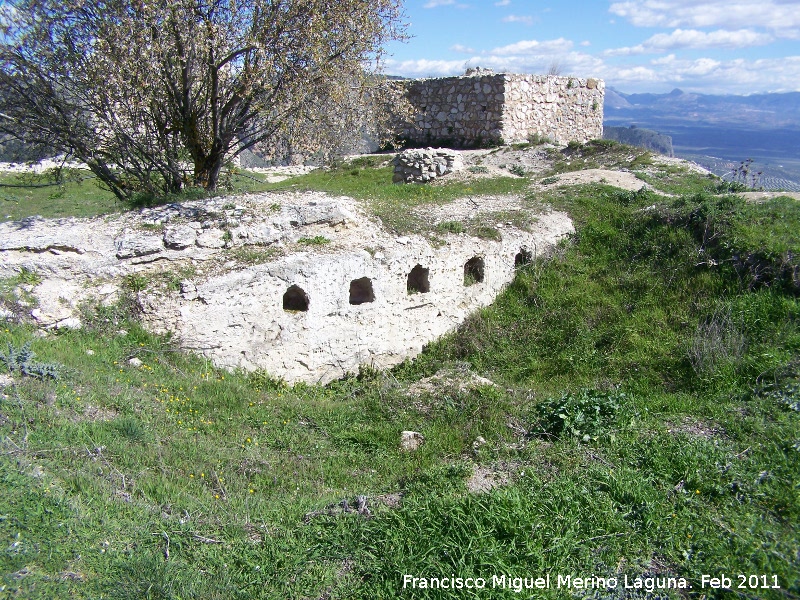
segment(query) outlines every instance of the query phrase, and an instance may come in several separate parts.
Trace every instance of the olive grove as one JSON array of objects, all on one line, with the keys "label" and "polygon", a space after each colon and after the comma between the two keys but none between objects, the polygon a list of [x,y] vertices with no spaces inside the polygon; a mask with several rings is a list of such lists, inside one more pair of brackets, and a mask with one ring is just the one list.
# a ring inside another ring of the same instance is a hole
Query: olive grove
[{"label": "olive grove", "polygon": [[120,199],[141,192],[164,195],[193,185],[215,190],[225,162],[254,146],[279,152],[281,147],[307,153],[331,151],[345,139],[366,133],[388,135],[389,107],[402,103],[396,87],[379,75],[384,44],[405,37],[401,0],[6,0],[0,15],[0,133],[6,138],[68,154],[85,163]]}]

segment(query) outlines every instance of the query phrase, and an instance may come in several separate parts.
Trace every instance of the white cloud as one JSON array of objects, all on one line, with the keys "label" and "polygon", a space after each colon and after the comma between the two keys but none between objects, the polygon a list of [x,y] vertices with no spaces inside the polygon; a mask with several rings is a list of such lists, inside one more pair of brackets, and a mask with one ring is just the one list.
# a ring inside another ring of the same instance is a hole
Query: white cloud
[{"label": "white cloud", "polygon": [[698,2],[694,0],[627,0],[612,3],[609,10],[612,14],[625,18],[635,26],[648,27],[693,27],[697,28],[718,27],[732,28],[737,27],[755,27],[766,28],[781,37],[800,38],[800,9],[796,0],[712,0],[705,2]]},{"label": "white cloud", "polygon": [[525,15],[508,15],[501,20],[504,22],[510,22],[512,23],[517,22],[522,23],[526,25],[531,25],[535,22],[535,18],[531,16]]},{"label": "white cloud", "polygon": [[591,42],[587,40],[585,40],[580,43],[581,46],[586,47],[591,46]]},{"label": "white cloud", "polygon": [[499,7],[503,6],[507,6],[511,4],[511,0],[500,0],[496,2],[495,1],[494,5]]},{"label": "white cloud", "polygon": [[534,40],[525,40],[490,50],[488,54],[495,55],[508,55],[521,54],[525,55],[538,54],[543,54],[550,55],[563,53],[571,50],[573,46],[573,42],[564,38],[557,38],[559,39],[542,41]]},{"label": "white cloud", "polygon": [[436,8],[442,6],[455,6],[456,8],[463,9],[471,7],[467,4],[459,3],[455,0],[430,0],[422,7],[426,9]]},{"label": "white cloud", "polygon": [[387,60],[385,71],[390,74],[412,77],[436,77],[461,75],[467,67],[482,66],[498,72],[545,74],[556,59],[560,65],[562,74],[583,77],[601,77],[609,85],[626,92],[665,92],[677,87],[690,92],[721,94],[748,94],[752,93],[800,91],[800,55],[777,58],[752,60],[738,59],[723,61],[708,58],[682,59],[670,54],[650,61],[644,65],[620,65],[610,64],[595,56],[573,51],[559,53],[547,52],[511,54],[501,54],[491,51],[475,55],[467,60],[430,60],[426,59],[403,61]]},{"label": "white cloud", "polygon": [[[463,74],[466,68],[479,66],[499,72],[545,74],[554,63],[558,62],[562,74],[585,77],[599,76],[603,65],[602,60],[587,54],[569,51],[572,42],[562,39],[545,42],[522,42],[494,50],[477,54],[466,60],[456,60],[450,61],[425,59],[406,61],[387,60],[385,64],[385,73],[410,77],[451,76]],[[518,52],[509,52],[510,48],[517,48]]]},{"label": "white cloud", "polygon": [[752,93],[800,91],[800,56],[752,60],[740,59],[721,61],[709,58],[689,59],[680,59],[671,54],[651,61],[647,66],[617,66],[605,64],[598,72],[607,84],[621,90],[652,91],[665,91],[677,87],[689,91],[714,94],[748,94]]},{"label": "white cloud", "polygon": [[474,54],[475,50],[472,48],[459,44],[455,44],[449,48],[452,51],[461,53]]},{"label": "white cloud", "polygon": [[669,34],[663,33],[655,35],[637,46],[606,50],[606,56],[624,56],[651,53],[657,53],[677,49],[738,48],[742,48],[768,44],[774,40],[773,35],[757,32],[750,29],[743,29],[735,31],[719,30],[708,32],[690,29],[690,30],[678,29]]},{"label": "white cloud", "polygon": [[410,77],[438,77],[462,74],[471,63],[473,59],[467,60],[436,60],[424,59],[397,61],[393,59],[387,59],[384,63],[384,71],[389,74]]}]

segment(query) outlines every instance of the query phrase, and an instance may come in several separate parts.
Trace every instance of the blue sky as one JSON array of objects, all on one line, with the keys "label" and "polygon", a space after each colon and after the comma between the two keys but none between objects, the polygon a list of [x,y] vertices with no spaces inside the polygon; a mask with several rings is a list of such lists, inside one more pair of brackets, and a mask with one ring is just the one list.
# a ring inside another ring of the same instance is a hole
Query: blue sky
[{"label": "blue sky", "polygon": [[391,43],[385,73],[413,77],[433,77],[462,74],[466,67],[479,66],[499,71],[543,74],[555,65],[563,75],[605,78],[606,85],[624,92],[667,92],[677,87],[692,92],[741,94],[800,91],[800,0],[639,0],[635,1],[601,0],[406,0],[404,4],[411,38],[407,43]]}]

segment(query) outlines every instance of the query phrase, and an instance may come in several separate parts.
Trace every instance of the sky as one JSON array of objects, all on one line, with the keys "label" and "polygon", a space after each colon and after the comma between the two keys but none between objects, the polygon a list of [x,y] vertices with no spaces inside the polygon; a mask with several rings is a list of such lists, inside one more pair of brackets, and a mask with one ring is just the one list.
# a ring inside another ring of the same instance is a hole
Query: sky
[{"label": "sky", "polygon": [[663,93],[679,88],[687,92],[746,95],[756,93],[800,91],[800,0],[627,0],[404,0],[410,40],[390,43],[384,72],[409,77],[438,77],[463,74],[465,68],[479,66],[501,72],[545,74],[553,68],[563,75],[603,78],[607,86],[626,93]]}]

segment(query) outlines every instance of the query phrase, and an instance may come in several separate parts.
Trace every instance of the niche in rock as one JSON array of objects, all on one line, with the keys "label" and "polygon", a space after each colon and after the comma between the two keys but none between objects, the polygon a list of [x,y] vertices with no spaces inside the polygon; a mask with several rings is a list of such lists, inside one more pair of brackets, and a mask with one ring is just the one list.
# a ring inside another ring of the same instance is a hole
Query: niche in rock
[{"label": "niche in rock", "polygon": [[375,296],[370,278],[364,277],[351,281],[349,293],[349,303],[352,305],[359,305],[365,303],[369,303],[375,301]]},{"label": "niche in rock", "polygon": [[430,291],[429,276],[429,268],[424,268],[418,263],[410,272],[407,279],[407,292],[409,295],[419,293],[426,293]]},{"label": "niche in rock", "polygon": [[464,286],[469,286],[478,283],[482,283],[484,280],[484,262],[483,258],[476,256],[467,261],[464,266]]},{"label": "niche in rock", "polygon": [[524,248],[516,254],[514,264],[516,269],[530,263],[532,259],[532,255],[531,252]]},{"label": "niche in rock", "polygon": [[309,300],[307,295],[303,289],[296,285],[293,285],[288,288],[283,297],[283,309],[287,311],[294,311],[307,312],[309,305]]}]

